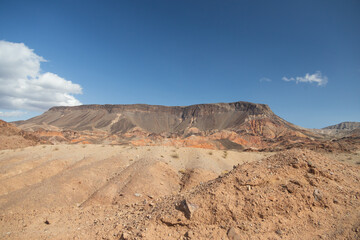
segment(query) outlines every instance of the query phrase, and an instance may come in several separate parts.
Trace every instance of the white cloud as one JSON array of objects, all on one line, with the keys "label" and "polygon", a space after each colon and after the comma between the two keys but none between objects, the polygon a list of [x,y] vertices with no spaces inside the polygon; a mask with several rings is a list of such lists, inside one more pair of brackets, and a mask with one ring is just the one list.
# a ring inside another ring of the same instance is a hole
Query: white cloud
[{"label": "white cloud", "polygon": [[297,78],[292,77],[290,78],[284,77],[281,79],[288,82],[291,81],[296,81],[296,83],[302,82],[307,83],[317,83],[319,87],[320,86],[324,86],[328,83],[328,79],[325,75],[324,77],[320,71],[318,71],[313,74],[305,73],[307,74],[303,77],[295,77]]},{"label": "white cloud", "polygon": [[261,82],[271,82],[272,80],[268,78],[264,77],[259,80]]},{"label": "white cloud", "polygon": [[15,117],[19,117],[24,115],[28,113],[26,112],[18,111],[2,112],[0,110],[0,117],[10,118]]},{"label": "white cloud", "polygon": [[[0,108],[4,109],[15,110],[43,111],[53,106],[68,106],[81,105],[81,102],[74,97],[73,94],[81,94],[82,90],[81,86],[65,79],[53,73],[48,72],[44,73],[41,72],[40,63],[47,61],[33,52],[35,51],[30,49],[22,43],[14,43],[0,40]],[[7,114],[11,114],[11,112],[1,112],[2,115]]]}]

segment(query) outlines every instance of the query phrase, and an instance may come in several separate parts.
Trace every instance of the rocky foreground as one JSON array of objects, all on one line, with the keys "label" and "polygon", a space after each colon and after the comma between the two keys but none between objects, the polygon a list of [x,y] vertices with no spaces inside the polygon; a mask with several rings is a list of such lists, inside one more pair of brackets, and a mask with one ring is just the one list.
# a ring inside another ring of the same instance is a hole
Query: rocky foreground
[{"label": "rocky foreground", "polygon": [[[131,193],[142,200],[125,203],[110,201],[106,204],[85,204],[76,206],[60,207],[46,206],[23,209],[12,208],[4,209],[0,215],[0,238],[19,239],[360,239],[360,165],[343,163],[319,153],[307,150],[294,149],[289,151],[284,151],[265,158],[241,163],[228,172],[224,172],[214,179],[206,182],[199,182],[186,190],[160,197],[147,194],[144,188],[141,192]],[[180,171],[178,177],[186,179],[190,172]],[[3,172],[6,164],[1,167]],[[34,197],[33,201],[41,200]],[[211,156],[218,155],[214,152]]]}]

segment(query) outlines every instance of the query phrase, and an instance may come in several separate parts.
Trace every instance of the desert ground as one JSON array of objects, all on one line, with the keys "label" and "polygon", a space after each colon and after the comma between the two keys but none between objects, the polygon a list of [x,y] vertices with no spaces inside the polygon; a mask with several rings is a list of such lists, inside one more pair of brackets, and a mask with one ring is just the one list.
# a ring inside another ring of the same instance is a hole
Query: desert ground
[{"label": "desert ground", "polygon": [[[75,218],[60,224],[62,229],[38,231],[43,227],[47,228],[51,225],[42,224],[47,220],[52,222],[51,226],[57,225],[55,222],[76,216],[84,209],[92,208],[90,212],[100,210],[102,206],[111,209],[115,206],[122,206],[151,199],[156,199],[162,196],[176,194],[185,191],[198,184],[215,178],[220,174],[229,171],[237,164],[262,159],[264,153],[250,153],[231,151],[220,151],[191,148],[160,147],[143,147],[103,145],[40,145],[32,147],[10,150],[1,150],[0,155],[0,179],[1,237],[15,239],[30,238],[34,239],[45,238],[54,238],[58,235],[57,231],[68,232],[69,236],[81,234],[89,234],[89,229],[82,233],[78,227],[86,229],[86,223]],[[80,225],[72,229],[76,221]],[[20,226],[17,221],[24,221]],[[91,217],[93,213],[85,217]]]},{"label": "desert ground", "polygon": [[244,152],[232,150],[216,150],[157,146],[103,145],[88,144],[84,145],[40,145],[0,151],[0,239],[7,239],[355,239],[359,237],[360,225],[360,152],[348,153],[320,153],[298,149],[276,153],[256,152]]}]

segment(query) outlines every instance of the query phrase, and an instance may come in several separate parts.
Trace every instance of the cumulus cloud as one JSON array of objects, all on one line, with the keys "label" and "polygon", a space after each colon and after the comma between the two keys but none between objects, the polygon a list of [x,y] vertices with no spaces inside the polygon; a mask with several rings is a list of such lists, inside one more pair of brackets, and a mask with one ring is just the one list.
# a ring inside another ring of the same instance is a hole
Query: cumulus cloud
[{"label": "cumulus cloud", "polygon": [[13,117],[19,117],[24,115],[28,113],[26,112],[18,111],[2,112],[0,110],[0,117],[12,118]]},{"label": "cumulus cloud", "polygon": [[[42,111],[54,106],[70,106],[81,105],[81,102],[72,95],[75,94],[81,94],[82,90],[81,86],[65,79],[53,73],[48,72],[42,73],[40,68],[41,62],[47,61],[42,57],[37,55],[34,51],[22,43],[16,43],[5,41],[0,41],[0,109],[19,110]],[[1,112],[0,116],[15,114],[16,111],[12,113]]]},{"label": "cumulus cloud", "polygon": [[264,77],[259,80],[261,82],[271,82],[272,80],[268,78]]},{"label": "cumulus cloud", "polygon": [[303,77],[290,77],[292,78],[283,77],[282,80],[285,81],[289,82],[290,81],[296,81],[296,83],[302,82],[305,83],[317,83],[318,86],[324,86],[327,84],[328,80],[328,79],[325,75],[324,77],[320,71],[318,71],[313,74],[305,73],[307,74]]}]

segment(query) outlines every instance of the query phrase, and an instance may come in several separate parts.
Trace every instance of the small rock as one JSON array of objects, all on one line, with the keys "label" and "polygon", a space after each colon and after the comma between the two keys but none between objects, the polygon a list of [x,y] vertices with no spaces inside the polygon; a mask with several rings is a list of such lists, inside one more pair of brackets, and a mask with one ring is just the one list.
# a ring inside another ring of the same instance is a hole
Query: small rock
[{"label": "small rock", "polygon": [[184,237],[189,238],[190,238],[190,239],[194,237],[194,232],[190,230],[188,231],[184,234]]},{"label": "small rock", "polygon": [[183,212],[186,218],[190,219],[193,214],[198,208],[199,207],[195,204],[191,204],[189,201],[185,200],[182,200],[178,206],[177,205],[176,209]]},{"label": "small rock", "polygon": [[282,231],[279,229],[278,229],[274,232],[280,236],[282,235]]},{"label": "small rock", "polygon": [[308,166],[311,167],[315,167],[313,163],[311,161],[307,161]]},{"label": "small rock", "polygon": [[299,165],[295,163],[291,165],[293,166],[292,167],[296,169],[299,169]]},{"label": "small rock", "polygon": [[139,197],[141,197],[143,195],[139,193],[135,193],[134,196]]},{"label": "small rock", "polygon": [[335,198],[334,197],[333,202],[334,204],[338,204],[340,202]]},{"label": "small rock", "polygon": [[315,168],[311,167],[309,170],[309,173],[314,174],[314,175],[317,174],[317,170]]},{"label": "small rock", "polygon": [[241,240],[241,236],[239,230],[233,227],[229,228],[229,229],[227,233],[227,237],[228,235],[229,240]]},{"label": "small rock", "polygon": [[130,235],[127,233],[125,232],[121,234],[120,240],[126,240],[130,239]]},{"label": "small rock", "polygon": [[322,195],[319,189],[315,189],[313,193],[313,195],[316,201],[321,201],[322,199]]}]

